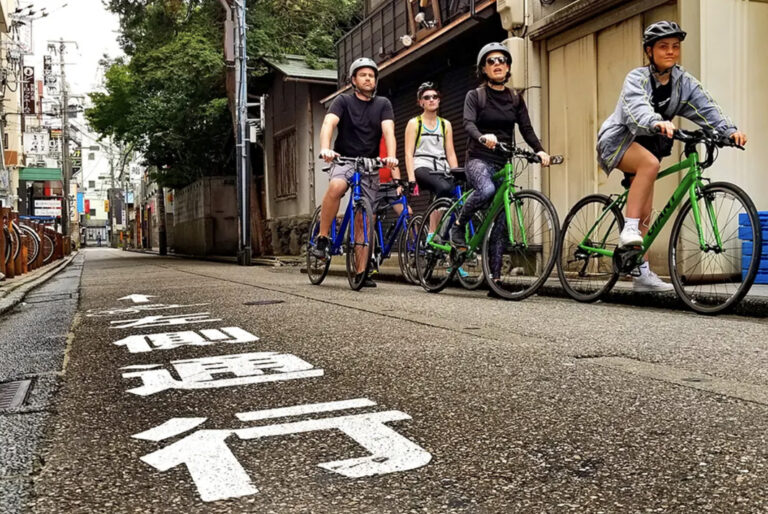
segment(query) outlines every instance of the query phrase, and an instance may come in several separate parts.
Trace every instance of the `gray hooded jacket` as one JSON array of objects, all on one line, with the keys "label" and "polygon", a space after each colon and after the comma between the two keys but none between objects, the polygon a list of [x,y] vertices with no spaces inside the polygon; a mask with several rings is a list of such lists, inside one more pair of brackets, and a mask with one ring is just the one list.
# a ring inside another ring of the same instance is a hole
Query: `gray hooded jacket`
[{"label": "gray hooded jacket", "polygon": [[[618,164],[636,136],[651,135],[654,124],[665,119],[655,111],[652,102],[652,87],[649,66],[633,69],[626,77],[615,111],[603,124],[598,134],[597,152],[600,165],[606,173],[610,173]],[[677,115],[683,116],[704,128],[714,129],[725,136],[729,136],[737,131],[736,127],[695,77],[677,65],[671,70],[672,92],[665,114],[668,120]]]}]

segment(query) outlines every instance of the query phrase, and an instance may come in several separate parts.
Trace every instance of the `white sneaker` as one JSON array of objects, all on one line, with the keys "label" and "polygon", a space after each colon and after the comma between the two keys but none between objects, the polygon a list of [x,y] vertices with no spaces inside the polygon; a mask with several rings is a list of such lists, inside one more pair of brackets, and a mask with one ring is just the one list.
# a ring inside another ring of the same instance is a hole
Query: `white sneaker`
[{"label": "white sneaker", "polygon": [[620,235],[619,242],[619,247],[641,246],[643,241],[643,237],[640,231],[636,228],[625,226]]},{"label": "white sneaker", "polygon": [[633,278],[633,292],[653,292],[670,291],[674,289],[674,286],[661,280],[653,271],[648,270],[646,273],[643,273],[639,276]]}]

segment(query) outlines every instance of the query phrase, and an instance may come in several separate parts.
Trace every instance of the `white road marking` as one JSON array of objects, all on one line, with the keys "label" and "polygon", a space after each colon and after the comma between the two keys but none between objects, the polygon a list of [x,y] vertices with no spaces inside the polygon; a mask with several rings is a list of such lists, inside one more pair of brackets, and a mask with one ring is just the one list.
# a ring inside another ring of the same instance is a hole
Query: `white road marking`
[{"label": "white road marking", "polygon": [[206,346],[221,343],[249,343],[259,341],[258,337],[238,327],[228,327],[219,329],[208,329],[200,330],[200,334],[193,331],[169,332],[163,333],[129,336],[112,343],[119,346],[124,346],[132,353],[141,353],[156,350],[171,350],[183,346]]},{"label": "white road marking", "polygon": [[118,299],[119,300],[129,300],[135,303],[148,303],[150,298],[157,297],[154,295],[146,295],[136,294],[132,294]]},{"label": "white road marking", "polygon": [[165,316],[159,315],[146,316],[138,319],[111,321],[110,324],[115,325],[110,328],[126,329],[124,328],[146,328],[150,327],[178,325],[196,323],[204,323],[222,320],[219,318],[210,318],[208,312],[197,313]]},{"label": "white road marking", "polygon": [[254,421],[307,414],[339,410],[367,407],[376,405],[376,403],[368,399],[362,398],[356,399],[303,405],[242,413],[236,414],[236,417],[242,421]]},{"label": "white road marking", "polygon": [[[140,378],[143,382],[142,386],[127,390],[127,392],[142,396],[152,395],[170,389],[193,390],[239,386],[322,376],[324,371],[291,354],[283,354],[276,352],[259,352],[253,353],[226,355],[170,362],[180,379],[175,380],[167,369],[158,369],[161,365],[153,365],[154,369],[145,369],[122,374],[123,378]],[[236,378],[214,378],[219,374],[233,374]],[[136,370],[130,366],[122,369]]]}]

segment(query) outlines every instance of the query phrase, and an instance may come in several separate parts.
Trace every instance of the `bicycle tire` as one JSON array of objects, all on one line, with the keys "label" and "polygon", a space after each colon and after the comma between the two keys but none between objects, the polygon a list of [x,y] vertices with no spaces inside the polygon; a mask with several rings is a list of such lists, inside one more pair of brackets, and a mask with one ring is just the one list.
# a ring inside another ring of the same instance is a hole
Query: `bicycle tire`
[{"label": "bicycle tire", "polygon": [[3,226],[3,236],[5,239],[5,249],[4,260],[6,264],[8,264],[12,253],[12,249],[13,243],[10,235],[10,231],[8,230],[7,226]]},{"label": "bicycle tire", "polygon": [[[451,257],[450,252],[445,252],[427,245],[427,237],[429,233],[429,221],[433,212],[441,210],[448,211],[453,204],[449,198],[441,198],[432,203],[424,215],[419,227],[417,242],[416,264],[419,282],[426,291],[436,293],[442,291],[451,281],[456,271],[451,266]],[[445,242],[449,241],[450,220],[443,215],[438,223],[433,237]],[[435,269],[444,271],[435,279]]]},{"label": "bicycle tire", "polygon": [[[560,232],[558,271],[560,282],[567,294],[575,300],[587,303],[596,301],[613,287],[621,275],[614,267],[612,258],[592,253],[588,253],[577,247],[602,213],[613,202],[609,196],[598,194],[585,196],[573,206],[567,215]],[[595,239],[601,247],[615,251],[619,244],[619,236],[624,226],[624,218],[619,208],[613,205],[596,230],[600,235]]]},{"label": "bicycle tire", "polygon": [[20,231],[27,235],[26,242],[28,251],[27,262],[28,265],[33,263],[37,257],[39,253],[40,247],[39,235],[31,228],[25,225],[20,225]]},{"label": "bicycle tire", "polygon": [[319,233],[321,208],[319,205],[313,215],[309,228],[306,247],[307,257],[306,255],[307,275],[311,284],[318,285],[322,283],[328,274],[331,258],[330,251],[327,258],[323,260],[316,257],[311,253],[315,245],[318,232]]},{"label": "bicycle tire", "polygon": [[[708,249],[702,252],[706,257],[706,264],[701,258],[692,265],[688,261],[688,254],[702,253],[695,222],[693,218],[691,199],[687,200],[679,212],[671,230],[669,252],[669,266],[672,283],[680,299],[691,309],[701,314],[715,314],[728,311],[741,301],[752,286],[759,268],[762,243],[760,220],[754,204],[749,196],[738,186],[724,182],[716,182],[704,186],[697,197],[700,203],[701,223]],[[739,231],[746,228],[750,233],[753,250],[746,273],[742,273],[743,265],[742,244]],[[710,202],[720,231],[722,247],[717,245],[706,204]],[[731,194],[741,205],[735,209],[733,205],[725,209],[719,209],[726,201],[718,202],[718,194],[724,196]],[[748,227],[739,227],[739,214],[746,214],[750,223]],[[691,220],[693,229],[683,224]],[[701,290],[696,286],[704,286]]]},{"label": "bicycle tire", "polygon": [[[371,258],[376,243],[375,226],[371,205],[367,199],[363,198],[353,206],[353,214],[346,232],[345,237],[346,268],[348,281],[352,290],[358,291],[362,288],[366,278],[371,268]],[[358,215],[363,215],[363,230],[365,230],[362,241],[358,242],[351,240],[352,229],[356,220]],[[357,259],[365,259],[365,263],[364,272],[358,273],[357,268]]]},{"label": "bicycle tire", "polygon": [[21,246],[21,242],[22,240],[20,231],[16,223],[12,223],[12,230],[10,231],[12,242],[13,249],[12,256],[12,260],[16,260],[20,252]]},{"label": "bicycle tire", "polygon": [[415,260],[418,238],[418,228],[423,216],[418,215],[411,217],[399,237],[398,252],[399,263],[401,272],[406,280],[411,284],[418,284],[418,276],[415,267]]},{"label": "bicycle tire", "polygon": [[[512,196],[511,210],[520,206],[525,232],[526,244],[511,244],[507,238],[506,217],[505,209],[501,209],[496,213],[483,238],[481,254],[484,274],[490,288],[502,298],[510,300],[522,300],[536,293],[551,274],[557,260],[559,239],[559,222],[555,208],[546,196],[536,190],[522,190]],[[495,227],[501,223],[503,227],[504,246],[501,267],[508,272],[500,277],[498,281],[492,279],[490,251]],[[522,241],[522,234],[516,221],[515,212],[511,212],[513,226],[512,230],[515,241]]]},{"label": "bicycle tire", "polygon": [[42,242],[41,240],[42,245],[43,257],[43,263],[45,264],[49,263],[52,259],[54,255],[55,251],[55,240],[48,233],[44,232]]},{"label": "bicycle tire", "polygon": [[[481,252],[475,251],[470,255],[466,256],[462,265],[457,271],[456,276],[464,289],[471,290],[477,290],[485,281],[485,274],[483,269]],[[478,212],[473,214],[472,223],[475,230],[479,228],[483,221],[483,216]],[[470,232],[469,224],[466,225],[466,240],[469,241],[474,234]],[[465,277],[459,270],[463,270],[468,274]]]}]

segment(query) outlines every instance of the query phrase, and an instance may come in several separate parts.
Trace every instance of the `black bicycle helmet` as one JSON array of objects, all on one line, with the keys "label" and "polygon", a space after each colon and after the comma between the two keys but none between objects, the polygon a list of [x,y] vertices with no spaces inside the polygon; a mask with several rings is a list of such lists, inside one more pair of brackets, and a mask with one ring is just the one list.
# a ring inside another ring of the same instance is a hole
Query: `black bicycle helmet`
[{"label": "black bicycle helmet", "polygon": [[424,82],[418,87],[417,92],[417,101],[421,100],[422,95],[425,91],[432,90],[438,92],[438,90],[436,86],[433,82]]},{"label": "black bicycle helmet", "polygon": [[677,23],[670,21],[659,21],[648,26],[645,30],[643,36],[643,47],[653,46],[655,42],[661,39],[671,37],[676,37],[683,41],[687,34]]}]

